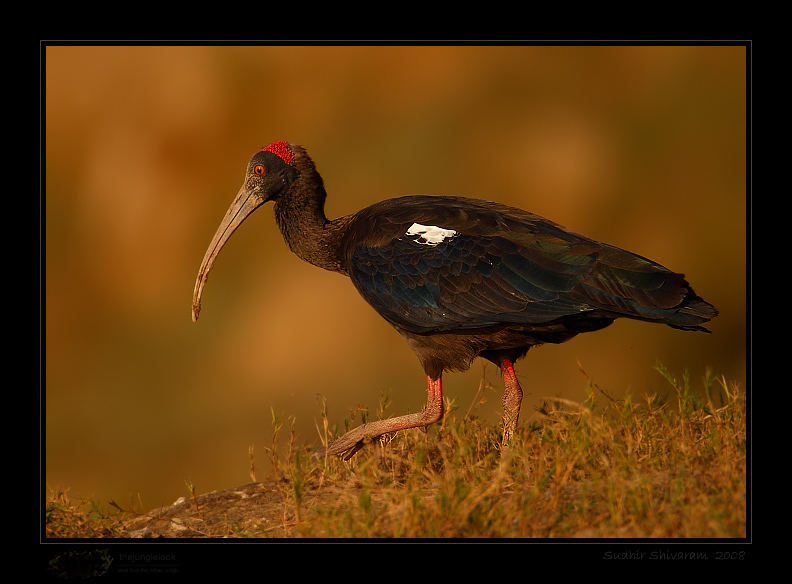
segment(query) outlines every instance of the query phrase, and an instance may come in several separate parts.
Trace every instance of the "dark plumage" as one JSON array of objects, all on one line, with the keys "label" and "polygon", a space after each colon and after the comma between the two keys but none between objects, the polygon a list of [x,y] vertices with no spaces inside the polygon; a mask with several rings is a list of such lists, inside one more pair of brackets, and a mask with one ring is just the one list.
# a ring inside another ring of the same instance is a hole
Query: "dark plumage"
[{"label": "dark plumage", "polygon": [[428,404],[421,413],[364,424],[329,445],[327,453],[352,455],[366,442],[386,432],[425,425],[442,417],[442,372],[450,370],[466,370],[478,355],[500,366],[505,380],[503,445],[507,445],[516,426],[522,395],[512,364],[536,344],[563,342],[582,332],[602,329],[621,317],[661,323],[683,330],[707,331],[702,325],[718,314],[716,309],[696,295],[683,276],[643,257],[587,238],[534,214],[497,203],[460,197],[410,196],[382,201],[351,215],[330,221],[324,215],[325,190],[320,175],[302,147],[277,141],[257,153],[249,163],[244,184],[209,247],[197,279],[193,304],[193,320],[197,320],[202,289],[215,257],[238,225],[261,204],[273,199],[276,220],[287,244],[298,256],[314,265],[349,276],[362,297],[404,337],[424,367],[428,380]]}]

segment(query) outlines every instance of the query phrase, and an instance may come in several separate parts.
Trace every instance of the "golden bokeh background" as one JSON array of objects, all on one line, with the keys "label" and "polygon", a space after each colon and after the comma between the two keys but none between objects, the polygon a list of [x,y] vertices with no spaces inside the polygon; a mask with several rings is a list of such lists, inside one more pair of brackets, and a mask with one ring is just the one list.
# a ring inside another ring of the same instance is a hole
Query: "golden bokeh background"
[{"label": "golden bokeh background", "polygon": [[[267,205],[247,221],[221,253],[205,290],[200,322],[189,319],[195,277],[206,248],[241,183],[249,156],[269,142],[280,139],[305,145],[326,182],[329,218],[349,213],[382,199],[416,193],[461,195],[495,200],[540,214],[573,230],[640,254],[686,275],[697,292],[721,310],[708,335],[623,320],[600,332],[582,335],[563,345],[536,348],[517,367],[526,394],[521,421],[528,421],[545,395],[584,400],[586,384],[577,361],[598,385],[618,396],[666,392],[670,387],[651,367],[659,360],[680,377],[687,368],[697,392],[706,367],[744,386],[746,379],[746,51],[744,47],[51,47],[46,47],[46,226],[45,483],[76,495],[156,507],[188,494],[185,479],[203,493],[248,482],[248,447],[253,444],[260,479],[267,469],[265,449],[272,436],[271,409],[285,418],[294,415],[298,441],[317,444],[318,394],[327,399],[331,421],[340,424],[356,404],[368,404],[373,414],[382,393],[391,390],[390,416],[418,410],[425,404],[425,380],[418,362],[402,339],[358,296],[348,279],[301,262],[285,247]],[[470,372],[445,376],[445,395],[457,399],[460,416],[469,408],[483,375],[498,388],[475,413],[493,424],[499,423],[501,382],[496,368],[476,362]]]}]

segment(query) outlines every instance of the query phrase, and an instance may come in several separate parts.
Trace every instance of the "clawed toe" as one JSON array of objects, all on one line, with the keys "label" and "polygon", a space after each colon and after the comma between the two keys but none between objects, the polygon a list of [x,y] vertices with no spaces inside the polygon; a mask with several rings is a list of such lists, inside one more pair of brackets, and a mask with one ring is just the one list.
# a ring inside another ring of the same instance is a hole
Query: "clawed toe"
[{"label": "clawed toe", "polygon": [[367,444],[372,442],[377,436],[370,436],[364,429],[364,425],[351,431],[337,439],[327,446],[314,451],[313,456],[320,458],[330,455],[338,455],[345,461],[349,459]]}]

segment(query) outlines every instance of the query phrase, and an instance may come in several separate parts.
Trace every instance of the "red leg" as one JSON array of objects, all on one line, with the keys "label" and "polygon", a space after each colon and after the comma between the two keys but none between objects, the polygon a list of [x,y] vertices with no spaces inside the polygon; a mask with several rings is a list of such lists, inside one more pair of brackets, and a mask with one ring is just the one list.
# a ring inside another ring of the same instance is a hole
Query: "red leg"
[{"label": "red leg", "polygon": [[341,454],[344,460],[348,459],[366,444],[384,434],[411,428],[426,426],[439,420],[443,417],[442,378],[434,379],[428,377],[428,395],[426,407],[420,412],[389,419],[370,422],[362,425],[348,432],[336,440],[326,448],[316,452],[318,456]]},{"label": "red leg", "polygon": [[504,409],[502,446],[507,447],[512,438],[517,426],[523,394],[522,390],[516,376],[513,365],[508,359],[504,359],[501,366],[501,370],[504,381],[505,389],[502,401]]}]

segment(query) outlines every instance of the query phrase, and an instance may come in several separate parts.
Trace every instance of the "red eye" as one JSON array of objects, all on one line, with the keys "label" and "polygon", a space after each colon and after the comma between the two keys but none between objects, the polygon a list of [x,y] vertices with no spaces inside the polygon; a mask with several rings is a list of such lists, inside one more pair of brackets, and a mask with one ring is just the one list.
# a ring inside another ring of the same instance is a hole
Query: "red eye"
[{"label": "red eye", "polygon": [[254,168],[254,173],[258,175],[264,175],[266,171],[263,165],[256,165]]}]

